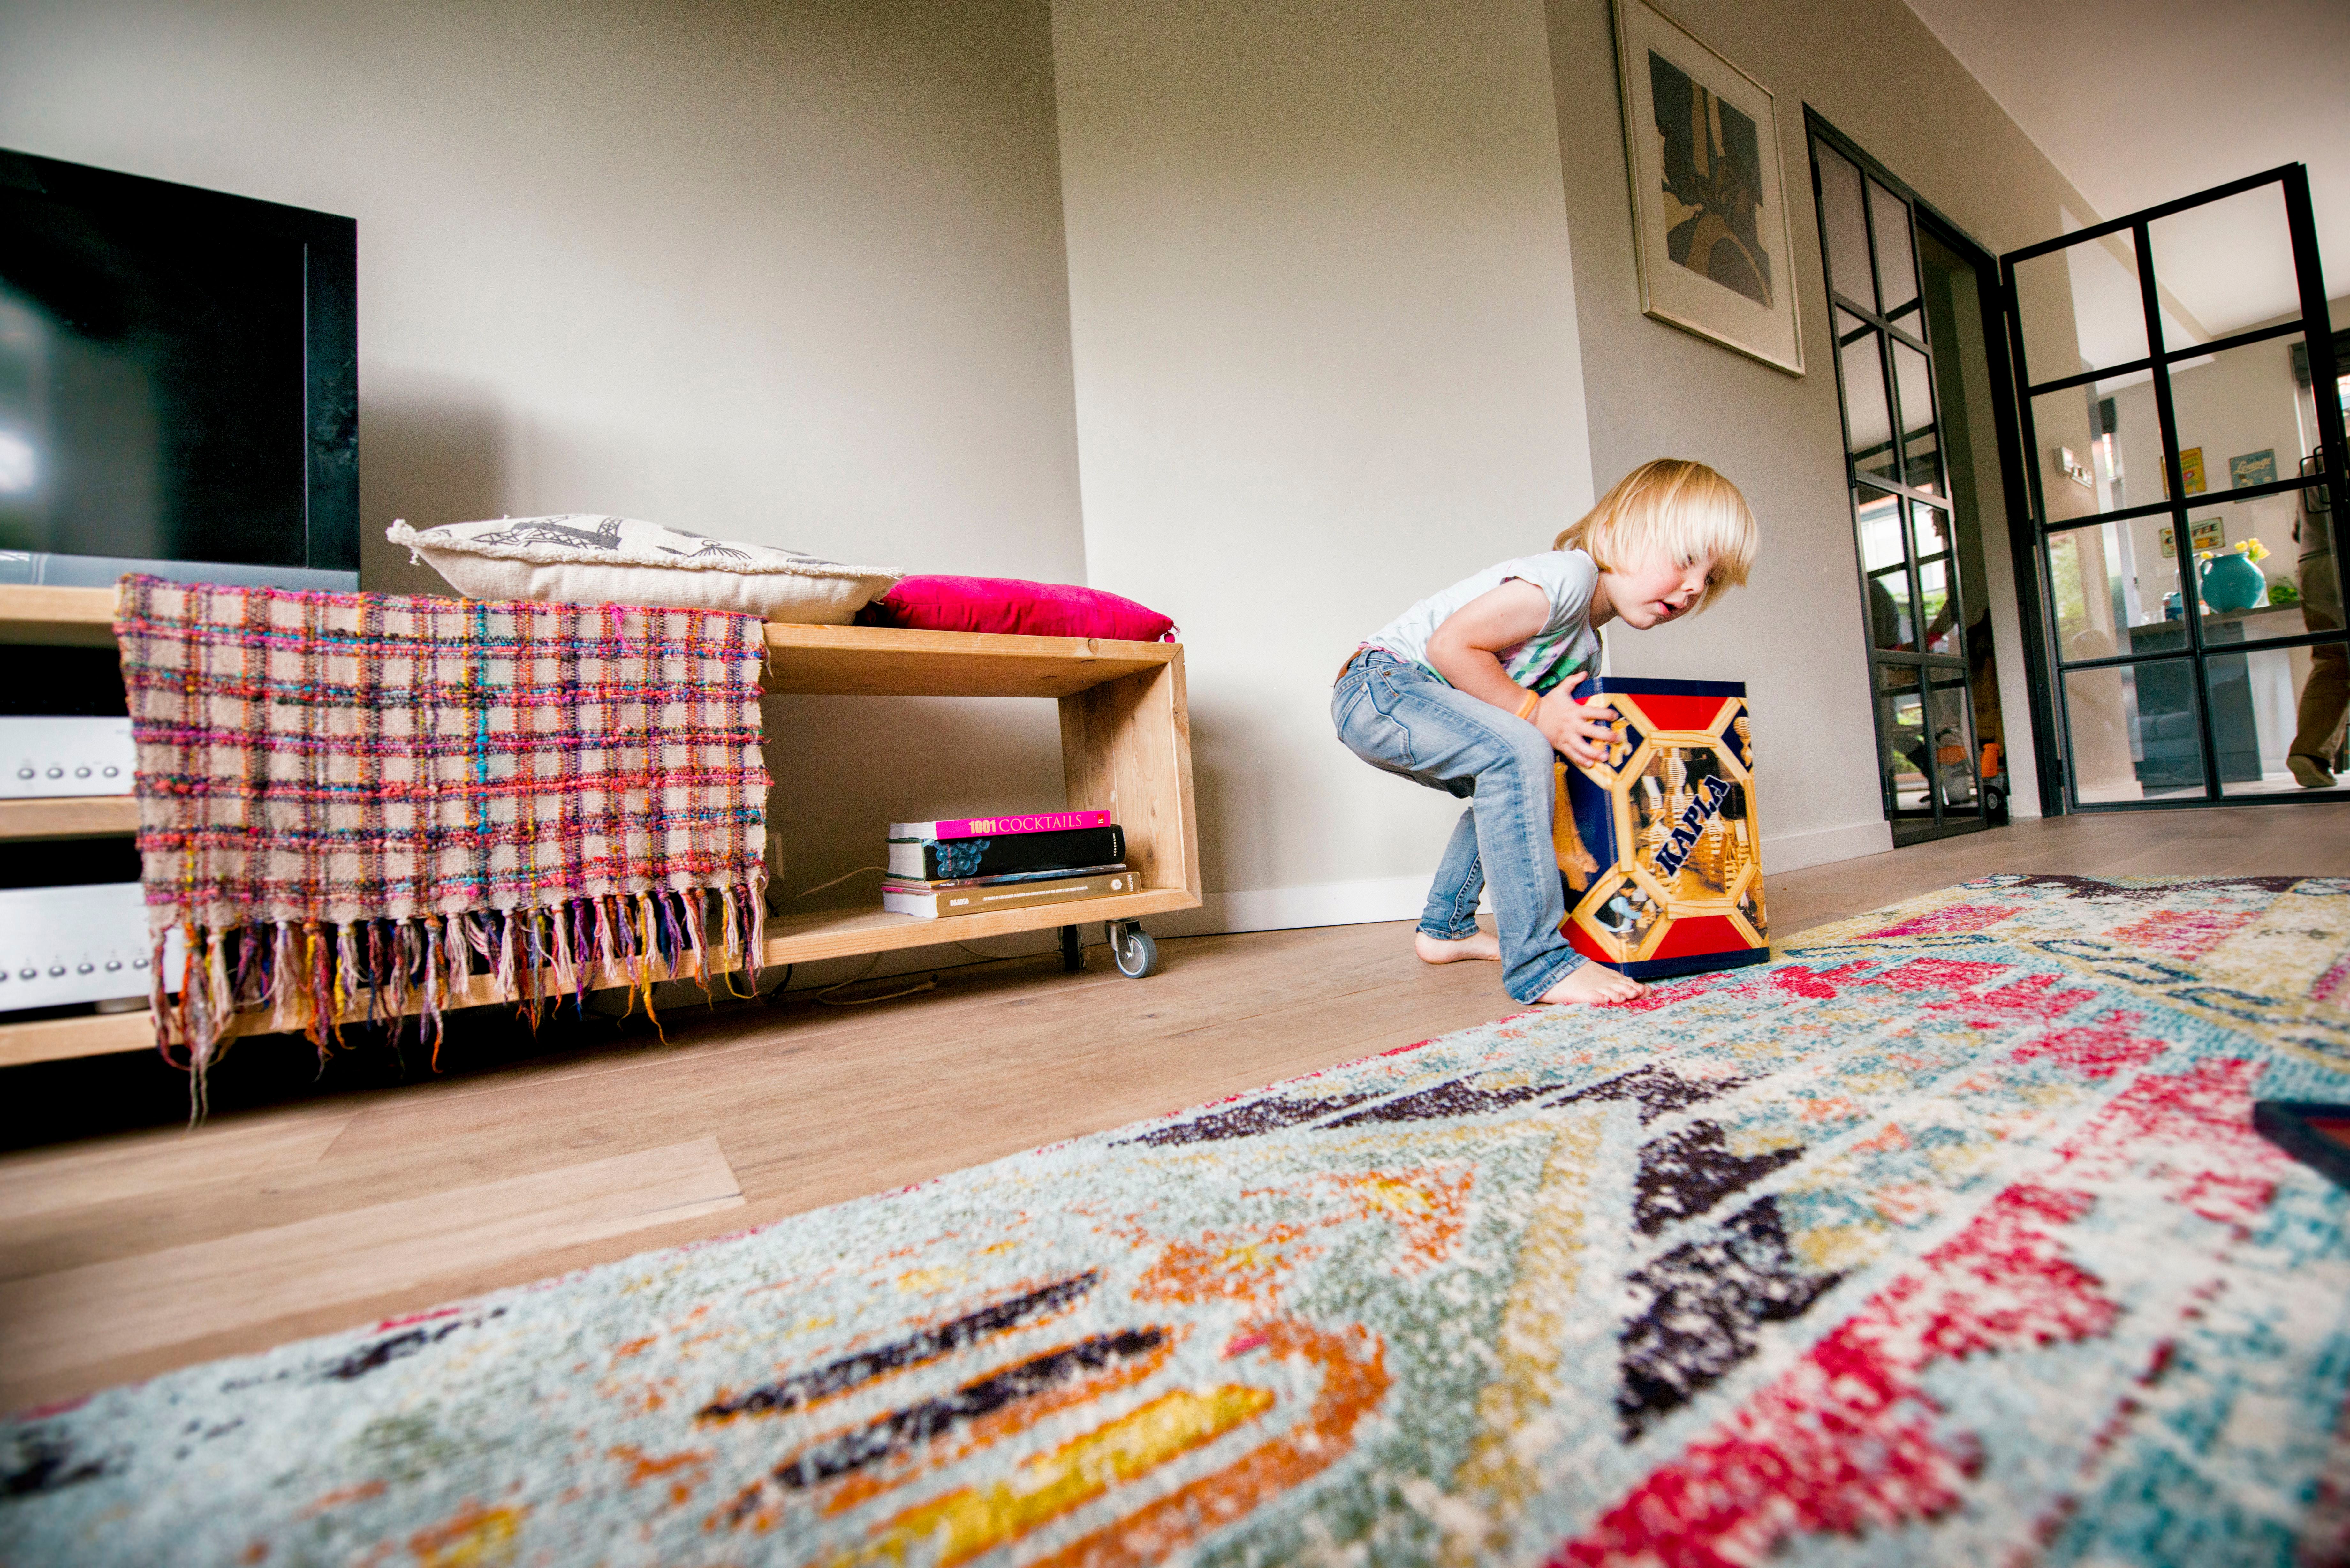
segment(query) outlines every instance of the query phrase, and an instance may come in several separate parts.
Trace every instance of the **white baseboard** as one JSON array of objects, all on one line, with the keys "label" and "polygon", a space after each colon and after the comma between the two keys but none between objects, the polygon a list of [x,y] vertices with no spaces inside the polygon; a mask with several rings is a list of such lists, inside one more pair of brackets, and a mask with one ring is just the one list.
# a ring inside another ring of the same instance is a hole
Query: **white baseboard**
[{"label": "white baseboard", "polygon": [[1890,824],[1882,820],[1762,838],[1762,859],[1766,874],[1772,875],[1890,851],[1893,847]]},{"label": "white baseboard", "polygon": [[[1205,893],[1200,909],[1149,918],[1147,927],[1154,935],[1175,937],[1417,919],[1425,905],[1429,884],[1427,875],[1303,886]],[[1880,821],[1763,838],[1762,856],[1765,870],[1773,874],[1891,850],[1890,825]]]}]

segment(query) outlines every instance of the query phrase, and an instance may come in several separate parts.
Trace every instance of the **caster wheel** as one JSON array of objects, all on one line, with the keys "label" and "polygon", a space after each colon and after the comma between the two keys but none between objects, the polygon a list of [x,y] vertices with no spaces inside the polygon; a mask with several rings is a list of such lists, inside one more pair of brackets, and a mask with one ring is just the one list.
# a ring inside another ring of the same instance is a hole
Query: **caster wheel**
[{"label": "caster wheel", "polygon": [[1116,964],[1120,973],[1129,978],[1142,978],[1157,971],[1159,961],[1156,941],[1137,924],[1128,922],[1120,929],[1113,929],[1111,944]]}]

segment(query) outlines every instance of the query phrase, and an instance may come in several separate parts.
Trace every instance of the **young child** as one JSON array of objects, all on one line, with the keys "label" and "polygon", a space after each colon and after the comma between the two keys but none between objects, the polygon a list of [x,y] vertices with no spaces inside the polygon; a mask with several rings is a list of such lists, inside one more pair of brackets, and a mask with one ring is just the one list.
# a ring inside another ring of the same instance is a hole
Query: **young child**
[{"label": "young child", "polygon": [[[1613,620],[1643,630],[1701,609],[1717,589],[1745,583],[1757,545],[1757,524],[1741,492],[1712,469],[1694,462],[1659,458],[1627,473],[1588,514],[1559,534],[1551,552],[1492,566],[1414,606],[1364,644],[1341,672],[1332,698],[1332,719],[1348,749],[1373,765],[1475,803],[1462,815],[1442,857],[1414,940],[1418,956],[1429,962],[1499,959],[1507,992],[1519,1002],[1561,1003],[1627,1000],[1642,993],[1643,986],[1576,953],[1560,931],[1567,909],[1553,842],[1554,751],[1586,766],[1598,762],[1608,732],[1606,721],[1586,716],[1569,691],[1596,667],[1597,628]],[[1485,882],[1492,881],[1498,939],[1478,929],[1474,913]]]}]

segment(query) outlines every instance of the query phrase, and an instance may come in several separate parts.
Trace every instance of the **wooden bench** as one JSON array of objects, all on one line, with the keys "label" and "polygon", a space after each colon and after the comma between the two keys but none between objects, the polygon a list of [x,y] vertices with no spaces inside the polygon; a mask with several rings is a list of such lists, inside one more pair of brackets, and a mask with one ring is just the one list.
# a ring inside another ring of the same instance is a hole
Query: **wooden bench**
[{"label": "wooden bench", "polygon": [[[763,960],[770,967],[1055,928],[1077,919],[1121,924],[1200,905],[1201,877],[1182,649],[1175,644],[770,623],[766,628],[770,669],[762,685],[769,694],[1049,698],[1058,701],[1067,810],[1107,810],[1123,827],[1139,891],[1103,899],[931,919],[888,914],[878,908],[827,910],[770,919]],[[113,590],[0,586],[0,644],[103,647],[112,641]],[[143,1049],[153,1044],[149,1014],[140,1012],[0,1023],[0,1065]],[[138,806],[130,797],[0,801],[0,839],[93,836],[135,833]],[[494,1002],[485,978],[476,976],[468,1003]]]}]

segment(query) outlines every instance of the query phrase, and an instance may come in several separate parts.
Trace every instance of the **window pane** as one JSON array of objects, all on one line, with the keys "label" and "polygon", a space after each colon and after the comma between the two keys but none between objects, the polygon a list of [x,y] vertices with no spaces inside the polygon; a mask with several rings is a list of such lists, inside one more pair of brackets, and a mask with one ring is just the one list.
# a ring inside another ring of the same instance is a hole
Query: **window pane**
[{"label": "window pane", "polygon": [[2326,511],[2306,512],[2302,491],[2281,495],[2189,508],[2189,525],[2206,644],[2214,646],[2260,641],[2330,629],[2340,621]]},{"label": "window pane", "polygon": [[[2175,362],[2169,368],[2172,401],[2188,496],[2216,497],[2231,490],[2296,477],[2300,458],[2314,445],[2314,431],[2304,443],[2302,430],[2309,418],[2292,365],[2297,337],[2253,344]],[[2114,391],[2121,460],[2144,481],[2134,491],[2140,503],[2164,499],[2166,481],[2150,386],[2135,383]],[[2295,502],[2281,496],[2270,504],[2282,515],[2290,515]]]},{"label": "window pane", "polygon": [[1894,361],[1898,408],[1903,433],[1907,483],[1916,489],[1942,493],[1930,360],[1926,355],[1895,338],[1890,345]]},{"label": "window pane", "polygon": [[2055,523],[2162,500],[2160,430],[2150,399],[2150,376],[2141,371],[2136,375],[2039,395],[2032,400],[2033,434],[2048,521]]},{"label": "window pane", "polygon": [[2150,247],[2160,291],[2159,317],[2165,347],[2176,350],[2283,317],[2302,315],[2282,185],[2273,182],[2150,223]]},{"label": "window pane", "polygon": [[2134,238],[2126,232],[2075,244],[2017,265],[2015,280],[2029,381],[2041,382],[2145,358],[2148,354]]},{"label": "window pane", "polygon": [[2208,662],[2213,726],[2223,794],[2295,793],[2306,786],[2292,773],[2289,758],[2295,752],[2312,759],[2350,788],[2350,777],[2343,777],[2339,722],[2350,680],[2350,657],[2340,643],[2284,649],[2268,649],[2211,658]]},{"label": "window pane", "polygon": [[1914,616],[1906,568],[1898,566],[1870,574],[1866,578],[1872,643],[1876,648],[1888,651],[1916,652]]},{"label": "window pane", "polygon": [[1834,311],[1843,369],[1848,449],[1856,472],[1891,479],[1898,477],[1879,345],[1880,334],[1848,313]]},{"label": "window pane", "polygon": [[1950,548],[1950,516],[1937,507],[1911,502],[1913,547],[1918,564],[1920,598],[1918,612],[1928,652],[1953,656],[1963,653],[1966,621],[1956,577],[1956,566]]},{"label": "window pane", "polygon": [[1822,221],[1832,287],[1866,308],[1877,308],[1862,204],[1862,179],[1856,166],[1830,149],[1814,141],[1814,148],[1818,174]]},{"label": "window pane", "polygon": [[1920,503],[1912,503],[1910,506],[1915,554],[1921,559],[1948,556],[1951,549],[1951,530],[1949,514],[1939,507]]},{"label": "window pane", "polygon": [[1872,573],[1888,566],[1899,566],[1904,559],[1900,499],[1868,487],[1855,487],[1854,501],[1865,569]]},{"label": "window pane", "polygon": [[1887,650],[1915,651],[1915,630],[1909,583],[1902,536],[1902,501],[1864,487],[1855,489],[1855,510],[1862,556],[1872,646]]},{"label": "window pane", "polygon": [[1881,744],[1881,774],[1888,815],[1897,820],[1922,818],[1929,823],[1933,815],[1930,778],[1932,763],[1927,732],[1924,693],[1915,688],[1878,696]]},{"label": "window pane", "polygon": [[2136,523],[2095,524],[2052,535],[2047,543],[2059,655],[2070,663],[2131,654],[2184,651],[2187,645],[2175,559],[2164,560],[2152,542],[2160,519],[2144,519]]},{"label": "window pane", "polygon": [[1923,338],[1925,332],[1919,308],[1916,264],[1908,204],[1872,179],[1867,187],[1874,228],[1883,315]]},{"label": "window pane", "polygon": [[2078,796],[2084,803],[2198,796],[2204,794],[2192,661],[2185,659],[2085,671],[2067,671],[2064,679],[2073,769]]},{"label": "window pane", "polygon": [[1918,563],[1919,596],[1918,618],[1923,624],[1927,652],[1953,657],[1962,652],[1963,628],[1960,619],[1960,604],[1951,581],[1951,564],[1947,558]]},{"label": "window pane", "polygon": [[1932,726],[1933,782],[1942,796],[1946,815],[1974,815],[1980,813],[1973,729],[1968,691],[1960,677],[1935,678],[1929,698],[1929,711]]}]

